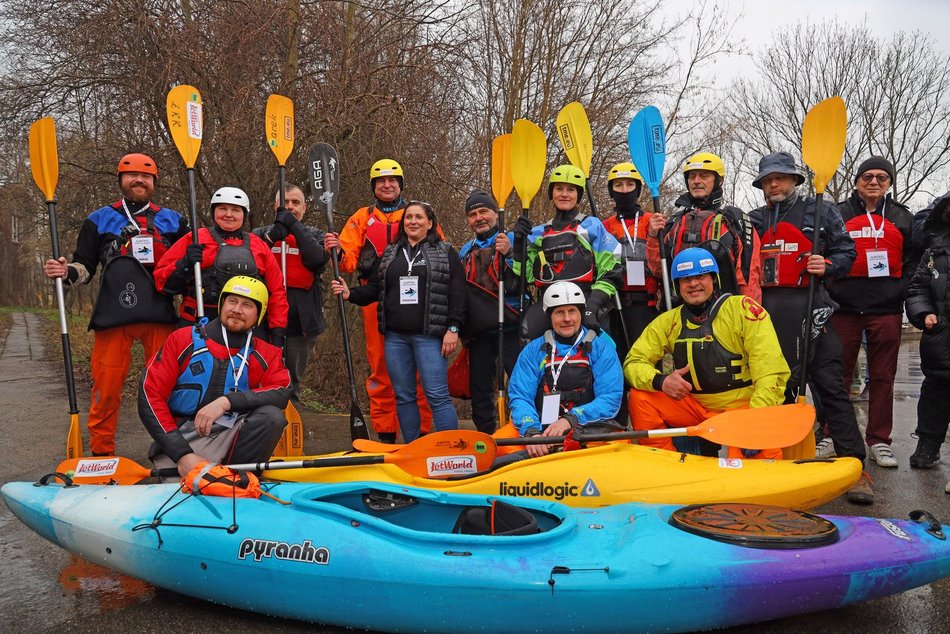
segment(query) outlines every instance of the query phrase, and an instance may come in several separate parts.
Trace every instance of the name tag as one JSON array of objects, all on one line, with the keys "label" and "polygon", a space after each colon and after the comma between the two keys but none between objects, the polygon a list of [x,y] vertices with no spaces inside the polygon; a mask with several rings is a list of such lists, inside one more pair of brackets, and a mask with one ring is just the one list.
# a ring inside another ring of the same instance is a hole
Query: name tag
[{"label": "name tag", "polygon": [[638,261],[626,260],[626,283],[630,286],[641,286],[645,285],[645,269],[643,261]]},{"label": "name tag", "polygon": [[557,421],[560,416],[560,394],[556,392],[544,395],[542,401],[541,422],[542,426],[546,426]]},{"label": "name tag", "polygon": [[872,278],[879,277],[886,277],[890,275],[887,251],[883,250],[870,250],[866,252],[868,277]]},{"label": "name tag", "polygon": [[138,235],[132,237],[131,242],[132,255],[140,262],[144,264],[155,264],[154,245],[153,237],[150,235]]},{"label": "name tag", "polygon": [[401,276],[399,279],[399,297],[401,305],[415,305],[419,303],[419,285],[417,276]]}]

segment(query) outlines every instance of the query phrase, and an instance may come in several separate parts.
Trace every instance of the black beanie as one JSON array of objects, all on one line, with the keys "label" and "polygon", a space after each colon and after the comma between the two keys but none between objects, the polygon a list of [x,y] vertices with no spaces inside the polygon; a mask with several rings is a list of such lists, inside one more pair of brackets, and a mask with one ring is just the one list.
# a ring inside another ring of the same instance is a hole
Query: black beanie
[{"label": "black beanie", "polygon": [[875,169],[885,171],[889,176],[892,183],[895,181],[895,171],[892,163],[883,157],[879,156],[872,156],[860,163],[854,179],[855,184],[862,174],[870,170]]},{"label": "black beanie", "polygon": [[494,198],[488,193],[480,189],[474,189],[469,195],[465,204],[465,212],[467,213],[473,209],[484,207],[491,209],[497,212],[498,210]]}]

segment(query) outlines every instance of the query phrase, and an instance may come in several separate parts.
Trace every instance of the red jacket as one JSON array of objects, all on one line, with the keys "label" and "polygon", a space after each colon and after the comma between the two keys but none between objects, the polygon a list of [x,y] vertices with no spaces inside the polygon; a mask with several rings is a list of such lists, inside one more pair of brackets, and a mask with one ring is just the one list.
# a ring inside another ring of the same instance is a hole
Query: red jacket
[{"label": "red jacket", "polygon": [[[278,263],[264,241],[254,234],[241,232],[241,237],[226,237],[224,243],[241,246],[244,236],[249,236],[249,248],[258,270],[256,277],[264,282],[268,289],[269,297],[265,319],[270,330],[280,329],[281,336],[287,325],[288,303],[281,270]],[[170,295],[183,295],[180,313],[182,320],[194,323],[196,312],[193,272],[185,272],[179,263],[185,255],[187,246],[193,242],[190,233],[175,242],[155,267],[155,282],[158,290]],[[205,245],[202,255],[201,269],[203,273],[213,268],[218,251],[218,246],[207,227],[198,231],[199,243]],[[215,297],[204,296],[205,315],[211,318],[217,315],[217,298],[215,293]],[[207,279],[203,278],[204,291],[208,288]]]}]

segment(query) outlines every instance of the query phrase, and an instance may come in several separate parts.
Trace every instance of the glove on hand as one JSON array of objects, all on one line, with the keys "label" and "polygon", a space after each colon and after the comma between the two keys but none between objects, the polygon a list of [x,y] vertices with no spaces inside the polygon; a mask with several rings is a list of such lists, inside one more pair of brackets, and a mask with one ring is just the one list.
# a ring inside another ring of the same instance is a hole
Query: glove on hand
[{"label": "glove on hand", "polygon": [[202,256],[205,245],[198,243],[191,243],[186,246],[186,254],[179,260],[179,264],[184,271],[187,272],[191,271],[194,265],[200,265],[202,260]]},{"label": "glove on hand", "polygon": [[609,299],[608,295],[602,291],[598,290],[593,290],[587,300],[582,322],[585,327],[598,333],[601,331],[601,309]]},{"label": "glove on hand", "polygon": [[518,219],[512,231],[514,238],[513,250],[511,254],[514,259],[520,259],[521,255],[524,251],[527,237],[533,228],[530,220],[527,217],[523,216]]},{"label": "glove on hand", "polygon": [[290,234],[290,230],[286,225],[276,221],[267,232],[265,236],[267,242],[272,245],[285,239]]},{"label": "glove on hand", "polygon": [[295,215],[287,209],[282,208],[278,210],[276,217],[276,222],[291,231],[299,222]]}]

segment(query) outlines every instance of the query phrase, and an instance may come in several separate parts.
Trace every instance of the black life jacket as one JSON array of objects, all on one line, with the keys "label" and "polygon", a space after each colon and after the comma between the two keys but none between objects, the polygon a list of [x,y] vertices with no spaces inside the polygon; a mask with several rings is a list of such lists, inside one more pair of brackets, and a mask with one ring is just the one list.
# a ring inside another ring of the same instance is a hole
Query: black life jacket
[{"label": "black life jacket", "polygon": [[589,284],[593,282],[595,274],[595,266],[594,255],[591,249],[579,242],[578,229],[586,214],[578,213],[564,228],[557,230],[550,224],[545,225],[541,238],[540,252],[534,262],[533,272],[536,286],[548,286],[555,281],[569,281]]},{"label": "black life jacket", "polygon": [[255,258],[250,247],[250,234],[242,231],[242,243],[238,245],[227,244],[217,227],[213,226],[208,229],[211,237],[219,245],[213,265],[207,272],[202,271],[203,300],[206,305],[213,306],[217,305],[220,292],[228,280],[236,276],[242,275],[261,279]]},{"label": "black life jacket", "polygon": [[[593,388],[594,378],[590,360],[590,352],[597,333],[590,329],[567,358],[558,355],[553,331],[549,330],[544,333],[545,344],[543,348],[546,353],[542,374],[535,400],[537,411],[542,412],[543,396],[557,391],[560,395],[560,414],[568,413],[577,405],[582,405],[593,401],[595,396]],[[553,368],[559,365],[564,361],[556,386],[554,384]]]},{"label": "black life jacket", "polygon": [[[723,291],[733,294],[738,294],[738,281],[736,273],[737,264],[740,260],[739,241],[742,229],[722,210],[689,209],[675,218],[666,242],[671,244],[670,255],[674,257],[684,249],[695,247],[702,248],[710,252],[716,260],[719,268],[719,286]],[[743,266],[744,279],[749,280],[749,266]],[[751,256],[752,248],[751,244],[741,254]],[[727,231],[723,234],[723,224]]]},{"label": "black life jacket", "polygon": [[731,295],[725,292],[715,302],[709,311],[707,319],[697,328],[688,328],[687,308],[681,308],[682,325],[680,333],[674,345],[673,354],[674,367],[679,368],[689,365],[689,379],[693,387],[693,393],[718,393],[750,386],[752,383],[747,360],[743,355],[731,352],[720,344],[713,336],[713,322],[725,299]]}]

